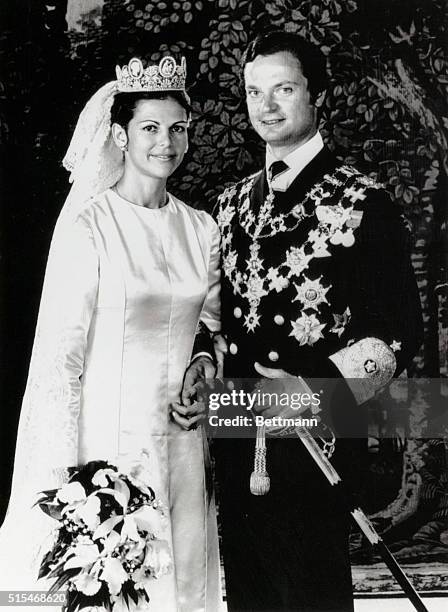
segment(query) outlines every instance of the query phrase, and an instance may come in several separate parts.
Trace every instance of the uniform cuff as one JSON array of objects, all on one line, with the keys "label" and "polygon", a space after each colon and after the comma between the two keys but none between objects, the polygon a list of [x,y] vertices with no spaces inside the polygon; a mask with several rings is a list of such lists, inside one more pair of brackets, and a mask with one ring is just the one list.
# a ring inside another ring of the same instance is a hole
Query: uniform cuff
[{"label": "uniform cuff", "polygon": [[358,405],[362,404],[371,398],[392,379],[396,369],[396,360],[393,350],[382,340],[372,337],[366,337],[328,357],[338,369],[353,393]]}]

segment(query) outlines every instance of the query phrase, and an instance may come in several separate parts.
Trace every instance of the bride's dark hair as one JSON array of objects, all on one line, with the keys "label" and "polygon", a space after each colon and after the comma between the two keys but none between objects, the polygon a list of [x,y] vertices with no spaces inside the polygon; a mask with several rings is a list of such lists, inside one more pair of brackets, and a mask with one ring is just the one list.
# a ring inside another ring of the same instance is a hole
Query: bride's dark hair
[{"label": "bride's dark hair", "polygon": [[186,111],[189,118],[191,113],[191,107],[184,94],[180,91],[147,92],[143,91],[141,92],[120,92],[115,95],[111,111],[111,124],[116,123],[126,129],[129,123],[133,117],[136,105],[139,100],[159,100],[172,99],[179,103]]}]

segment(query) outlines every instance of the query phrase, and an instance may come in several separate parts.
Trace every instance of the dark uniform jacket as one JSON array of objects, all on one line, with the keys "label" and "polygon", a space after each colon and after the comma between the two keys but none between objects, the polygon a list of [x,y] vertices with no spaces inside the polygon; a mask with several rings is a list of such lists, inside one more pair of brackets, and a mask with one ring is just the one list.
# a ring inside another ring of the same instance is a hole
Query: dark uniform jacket
[{"label": "dark uniform jacket", "polygon": [[[398,208],[379,184],[351,167],[340,164],[325,147],[295,179],[286,192],[275,193],[272,210],[266,214],[267,181],[265,171],[244,179],[224,192],[218,200],[217,219],[222,239],[222,328],[227,336],[228,352],[225,363],[225,376],[241,378],[259,377],[253,366],[255,360],[265,366],[284,369],[292,374],[316,378],[350,376],[364,376],[375,385],[383,367],[378,351],[371,353],[369,340],[361,344],[356,364],[347,372],[342,372],[329,357],[343,354],[343,350],[365,339],[380,340],[396,361],[395,376],[409,364],[421,342],[421,315],[419,298],[410,260],[411,237]],[[309,470],[295,461],[290,465],[282,458],[280,486],[293,483],[310,488]],[[340,401],[339,412],[350,414],[353,404],[348,396]],[[251,473],[251,459],[242,471]],[[349,416],[344,426],[350,430]]]},{"label": "dark uniform jacket", "polygon": [[[356,422],[356,436],[363,427],[362,398],[354,397],[343,377],[363,378],[367,390],[366,398],[409,364],[420,344],[422,324],[419,298],[410,260],[411,238],[399,211],[379,184],[351,167],[340,164],[325,147],[304,169],[284,193],[275,193],[271,202],[265,171],[244,179],[224,192],[218,200],[217,218],[222,240],[222,328],[227,337],[228,351],[225,362],[225,377],[255,378],[254,362],[308,378],[340,378],[342,383],[331,406],[333,422],[343,415],[340,434],[350,435],[350,425]],[[267,466],[272,487],[266,497],[250,495],[249,478],[253,468],[254,440],[215,440],[215,451],[218,483],[221,493],[221,513],[224,523],[224,555],[227,560],[230,589],[235,591],[235,601],[246,598],[244,589],[239,590],[238,576],[255,553],[260,541],[272,537],[285,542],[285,555],[299,547],[303,532],[298,525],[315,524],[316,516],[325,522],[344,512],[343,504],[334,498],[333,491],[298,440],[267,438]],[[358,486],[364,441],[338,439],[332,461],[354,488]],[[350,599],[349,571],[343,532],[345,528],[342,521],[339,528],[334,527],[334,548],[328,538],[328,549],[322,551],[321,558],[341,553],[341,579],[346,584],[342,602]],[[297,593],[288,581],[272,605],[281,600],[294,607],[302,594],[311,610],[314,590],[305,581]],[[294,585],[301,575],[300,556],[287,562],[293,567]],[[285,566],[285,561],[273,554],[266,567]],[[244,562],[239,560],[245,547],[252,551]],[[249,523],[254,529],[252,540],[247,536]],[[257,594],[247,595],[249,603]],[[278,581],[283,579],[279,569]]]}]

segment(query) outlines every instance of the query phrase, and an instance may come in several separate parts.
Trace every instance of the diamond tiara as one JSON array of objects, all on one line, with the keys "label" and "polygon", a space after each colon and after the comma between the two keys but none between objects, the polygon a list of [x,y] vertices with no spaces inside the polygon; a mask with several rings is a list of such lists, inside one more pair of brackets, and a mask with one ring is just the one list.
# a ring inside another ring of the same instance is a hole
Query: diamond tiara
[{"label": "diamond tiara", "polygon": [[159,63],[144,68],[140,59],[136,58],[132,58],[127,65],[121,66],[116,66],[117,83],[118,91],[123,92],[134,92],[147,91],[151,92],[164,91],[181,91],[185,93],[186,71],[186,61],[184,56],[178,65],[172,56],[166,56],[161,59]]}]

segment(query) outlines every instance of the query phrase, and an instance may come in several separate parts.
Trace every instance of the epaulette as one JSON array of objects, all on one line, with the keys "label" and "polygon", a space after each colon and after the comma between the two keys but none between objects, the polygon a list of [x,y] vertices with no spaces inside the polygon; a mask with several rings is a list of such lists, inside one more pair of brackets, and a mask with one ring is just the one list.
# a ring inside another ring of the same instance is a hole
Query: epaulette
[{"label": "epaulette", "polygon": [[354,177],[362,186],[375,189],[383,189],[384,185],[371,177],[363,173],[354,167],[350,165],[344,165],[338,169],[344,174],[349,177]]}]

